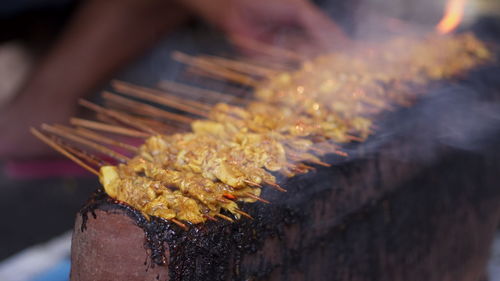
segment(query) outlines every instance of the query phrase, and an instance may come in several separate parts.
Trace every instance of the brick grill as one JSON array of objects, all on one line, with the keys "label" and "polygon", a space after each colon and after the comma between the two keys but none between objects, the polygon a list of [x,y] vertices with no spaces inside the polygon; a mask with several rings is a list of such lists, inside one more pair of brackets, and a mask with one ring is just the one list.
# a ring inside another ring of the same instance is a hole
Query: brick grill
[{"label": "brick grill", "polygon": [[224,221],[206,223],[186,231],[162,221],[147,222],[135,211],[113,202],[103,194],[93,197],[77,216],[72,248],[71,281],[102,280],[386,280],[482,280],[495,229],[500,218],[500,174],[498,170],[500,159],[500,117],[493,112],[500,107],[500,82],[496,77],[500,70],[497,65],[474,72],[459,82],[439,84],[429,96],[411,108],[389,113],[382,118],[380,131],[366,142],[348,147],[351,156],[346,160],[332,155],[328,160],[332,167],[317,167],[317,171],[289,179],[282,184],[289,191],[284,194],[265,188],[262,197],[272,201],[270,205],[258,203],[244,205],[243,210],[253,216],[255,220],[243,219],[231,224]]}]

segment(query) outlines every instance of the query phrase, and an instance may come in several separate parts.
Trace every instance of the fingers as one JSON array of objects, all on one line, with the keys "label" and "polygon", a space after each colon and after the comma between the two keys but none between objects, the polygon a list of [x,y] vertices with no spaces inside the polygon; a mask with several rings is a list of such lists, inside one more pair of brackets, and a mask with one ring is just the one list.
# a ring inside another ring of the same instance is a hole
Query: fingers
[{"label": "fingers", "polygon": [[326,50],[345,47],[350,44],[350,40],[340,27],[331,19],[317,7],[314,4],[304,1],[304,8],[297,19],[307,35],[312,39],[313,43]]},{"label": "fingers", "polygon": [[186,0],[186,3],[197,15],[226,32],[230,36],[235,35],[267,43],[272,45],[285,46],[290,40],[295,43],[294,48],[299,44],[304,47],[299,49],[316,49],[327,50],[345,45],[349,41],[343,32],[331,19],[312,3],[306,0],[213,0],[217,2],[198,0]]},{"label": "fingers", "polygon": [[349,39],[341,29],[324,13],[316,6],[307,0],[273,0],[275,1],[259,2],[252,2],[256,3],[250,15],[253,19],[242,22],[248,25],[246,31],[243,35],[262,41],[280,46],[288,47],[293,46],[293,49],[300,52],[304,49],[304,54],[328,50],[344,47],[349,44]]}]

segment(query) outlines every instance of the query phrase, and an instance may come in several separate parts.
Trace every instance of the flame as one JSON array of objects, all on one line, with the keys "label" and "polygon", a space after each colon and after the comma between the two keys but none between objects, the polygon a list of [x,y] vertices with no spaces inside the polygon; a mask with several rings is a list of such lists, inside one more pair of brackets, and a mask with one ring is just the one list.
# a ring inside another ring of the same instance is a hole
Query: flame
[{"label": "flame", "polygon": [[443,18],[441,20],[436,27],[437,31],[442,34],[446,34],[452,32],[460,23],[463,17],[464,13],[465,0],[448,0]]}]

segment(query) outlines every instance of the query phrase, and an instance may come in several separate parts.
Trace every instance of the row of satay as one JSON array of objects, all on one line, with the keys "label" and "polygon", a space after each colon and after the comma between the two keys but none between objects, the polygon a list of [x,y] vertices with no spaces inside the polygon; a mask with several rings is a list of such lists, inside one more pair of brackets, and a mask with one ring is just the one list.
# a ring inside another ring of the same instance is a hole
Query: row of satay
[{"label": "row of satay", "polygon": [[219,218],[233,220],[228,215],[238,218],[249,215],[238,208],[237,201],[251,202],[267,200],[260,198],[262,188],[270,187],[284,191],[278,184],[277,179],[311,171],[314,165],[329,165],[321,161],[321,156],[332,153],[343,154],[338,145],[355,140],[362,141],[372,133],[372,121],[377,114],[396,105],[408,105],[416,98],[411,89],[432,80],[453,77],[482,63],[492,57],[485,45],[470,34],[456,36],[423,38],[403,38],[354,50],[323,55],[304,63],[300,69],[290,72],[283,72],[266,79],[254,90],[254,99],[241,106],[219,103],[212,107],[203,120],[196,120],[191,123],[189,132],[172,134],[152,134],[138,150],[137,154],[124,164],[101,166],[100,179],[108,195],[140,210],[146,215],[157,216],[184,225],[181,221],[195,224]]}]

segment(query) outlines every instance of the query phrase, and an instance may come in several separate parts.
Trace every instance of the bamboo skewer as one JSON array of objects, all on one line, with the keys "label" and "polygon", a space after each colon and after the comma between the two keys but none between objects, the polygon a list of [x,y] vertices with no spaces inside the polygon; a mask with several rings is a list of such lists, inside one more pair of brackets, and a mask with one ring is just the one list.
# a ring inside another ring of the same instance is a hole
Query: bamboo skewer
[{"label": "bamboo skewer", "polygon": [[356,136],[355,136],[347,134],[345,136],[348,140],[353,141],[362,142],[363,140],[364,139]]},{"label": "bamboo skewer", "polygon": [[141,122],[132,117],[126,115],[126,114],[112,110],[108,109],[102,107],[82,99],[79,100],[79,104],[87,108],[106,115],[126,124],[127,125],[151,134],[155,135],[160,134],[155,130],[148,126],[146,126]]},{"label": "bamboo skewer", "polygon": [[217,222],[218,220],[216,218],[206,214],[203,215],[203,216],[212,221],[213,221]]},{"label": "bamboo skewer", "polygon": [[[206,71],[194,66],[187,66],[186,71],[186,75],[188,79],[193,80],[193,77],[199,78],[201,77],[210,79],[214,81],[222,81],[227,84],[224,77],[222,77],[211,72]],[[244,85],[247,86],[249,85]]]},{"label": "bamboo skewer", "polygon": [[71,128],[58,125],[55,127],[60,127],[67,130],[86,138],[105,144],[111,145],[117,147],[122,148],[131,152],[136,153],[138,152],[138,148],[129,144],[124,143],[111,138],[106,137],[102,135],[87,129],[83,128]]},{"label": "bamboo skewer", "polygon": [[161,121],[153,119],[150,118],[152,117],[135,116],[135,118],[139,120],[145,124],[151,127],[153,127],[165,133],[174,133],[180,131],[185,131],[189,126],[189,124],[185,123],[170,122],[172,121],[170,120],[165,120]]},{"label": "bamboo skewer", "polygon": [[[121,112],[126,112],[147,126],[152,128],[163,133],[173,132],[185,129],[189,127],[189,123],[185,123],[177,122],[173,120],[155,116],[148,111],[142,108],[133,107],[115,102],[111,100],[107,99],[103,103],[105,107]],[[101,115],[101,119],[106,123],[115,123],[116,121],[108,117]]]},{"label": "bamboo skewer", "polygon": [[335,151],[337,149],[333,148],[328,150],[324,149],[321,148],[314,145],[308,148],[310,149],[308,150],[312,151],[312,152],[320,155],[324,155],[326,153],[331,151]]},{"label": "bamboo skewer", "polygon": [[[115,119],[110,117],[107,115],[100,113],[96,113],[95,116],[95,121],[99,121],[103,123],[120,127],[122,127],[125,125]],[[103,104],[106,105],[106,103]]]},{"label": "bamboo skewer", "polygon": [[250,57],[243,57],[237,59],[243,63],[251,64],[253,65],[262,67],[273,70],[273,71],[282,72],[286,71],[287,72],[296,69],[296,67],[286,63],[270,60],[269,58],[263,59],[256,58],[254,57],[248,58]]},{"label": "bamboo skewer", "polygon": [[105,132],[132,137],[139,138],[146,138],[152,135],[150,134],[139,131],[118,126],[103,123],[84,119],[76,118],[70,118],[70,124],[81,127]]},{"label": "bamboo skewer", "polygon": [[250,219],[253,219],[253,217],[249,214],[245,212],[238,209],[234,210],[235,212],[246,217]]},{"label": "bamboo skewer", "polygon": [[223,79],[233,82],[249,86],[255,87],[259,84],[258,80],[246,75],[226,69],[215,64],[180,52],[174,52],[171,57],[176,60],[185,64],[199,68],[211,74],[218,76]]},{"label": "bamboo skewer", "polygon": [[[186,95],[191,95],[195,97],[208,97],[215,100],[220,101],[239,103],[244,104],[250,99],[247,99],[228,94],[206,89],[195,87],[184,84],[179,83],[172,81],[162,81],[157,85],[162,89],[169,90],[175,92]],[[212,108],[208,107],[207,109],[209,110]]]},{"label": "bamboo skewer", "polygon": [[[207,79],[202,75],[200,75],[195,78],[191,77],[187,78],[186,82],[178,82],[179,84],[184,85],[190,85],[193,87],[200,88],[211,91],[214,91],[221,94],[220,99],[218,98],[212,102],[226,101],[223,98],[227,97],[229,103],[237,103],[246,104],[250,100],[254,99],[252,91],[252,88],[242,85],[231,85],[219,79]],[[199,100],[201,98],[194,94],[193,99]],[[191,93],[183,93],[183,95],[188,95]],[[233,100],[234,96],[238,98],[237,100]],[[189,68],[193,70],[195,68]],[[209,100],[204,102],[210,102]]]},{"label": "bamboo skewer", "polygon": [[307,173],[312,170],[317,170],[313,167],[308,165],[306,165],[302,163],[298,163],[296,166],[296,168],[299,174],[300,173]]},{"label": "bamboo skewer", "polygon": [[301,62],[307,59],[307,58],[295,52],[285,49],[270,45],[241,36],[234,36],[230,38],[232,42],[239,46],[246,48],[268,55],[272,57],[280,57],[294,61]]},{"label": "bamboo skewer", "polygon": [[111,164],[103,160],[92,154],[86,152],[70,145],[57,138],[53,137],[53,140],[57,143],[62,147],[69,151],[71,153],[84,160],[89,163],[91,163],[95,166],[100,167]]},{"label": "bamboo skewer", "polygon": [[336,154],[340,156],[347,157],[349,156],[348,153],[345,152],[340,150],[332,150],[331,153]]},{"label": "bamboo skewer", "polygon": [[289,168],[291,169],[291,172],[299,174],[303,174],[307,172],[306,171],[302,169],[301,169],[297,166],[293,168]]},{"label": "bamboo skewer", "polygon": [[170,107],[184,111],[190,113],[204,117],[206,117],[207,112],[210,111],[211,107],[205,104],[190,100],[183,99],[167,93],[158,90],[136,86],[124,82],[118,81],[113,81],[112,84],[116,91],[134,97],[139,98],[162,105]]},{"label": "bamboo skewer", "polygon": [[235,221],[229,217],[219,213],[220,214],[216,214],[216,216],[228,221],[232,223]]},{"label": "bamboo skewer", "polygon": [[31,133],[37,137],[39,139],[54,149],[70,159],[80,166],[99,177],[100,176],[99,172],[95,169],[91,167],[69,152],[58,144],[49,138],[39,131],[33,128],[30,128]]},{"label": "bamboo skewer", "polygon": [[257,75],[266,78],[277,74],[279,71],[269,69],[264,67],[237,60],[234,60],[221,57],[205,55],[206,56],[200,56],[199,58],[225,67],[230,69],[251,75]]},{"label": "bamboo skewer", "polygon": [[170,221],[171,221],[177,225],[182,228],[186,231],[188,230],[188,228],[185,224],[174,218],[171,218]]},{"label": "bamboo skewer", "polygon": [[134,146],[124,143],[118,141],[111,138],[109,138],[94,132],[83,128],[78,128],[74,131],[79,134],[81,134],[80,135],[99,142],[111,145],[122,148],[135,153],[138,151],[138,148]]},{"label": "bamboo skewer", "polygon": [[276,183],[268,181],[263,182],[267,185],[268,185],[279,191],[283,192],[287,192],[287,190],[283,188],[279,185]]},{"label": "bamboo skewer", "polygon": [[230,203],[233,201],[223,198],[220,197],[215,199],[220,202],[225,204]]},{"label": "bamboo skewer", "polygon": [[345,152],[339,149],[334,146],[322,148],[314,145],[317,145],[315,144],[309,148],[309,150],[318,155],[323,155],[331,153],[332,154],[336,154],[340,156],[346,157],[350,156]]},{"label": "bamboo skewer", "polygon": [[331,165],[329,164],[314,158],[310,157],[305,158],[301,156],[289,151],[287,157],[288,158],[292,161],[295,162],[307,162],[315,164],[326,167],[330,167]]},{"label": "bamboo skewer", "polygon": [[249,192],[247,192],[243,194],[248,197],[264,203],[269,204],[270,204],[270,202],[260,197]]},{"label": "bamboo skewer", "polygon": [[331,167],[331,164],[329,164],[325,162],[319,160],[311,159],[305,159],[301,161],[306,162],[308,162],[319,165],[325,167]]},{"label": "bamboo skewer", "polygon": [[162,118],[179,122],[185,124],[191,123],[194,119],[167,111],[151,105],[136,101],[108,92],[104,92],[102,96],[105,99],[123,105],[127,107],[134,108],[137,110],[143,111],[145,114],[149,114],[150,116]]},{"label": "bamboo skewer", "polygon": [[259,187],[259,188],[263,187],[259,184],[249,180],[244,179],[246,180],[243,180],[243,182],[247,183],[249,185],[255,187]]},{"label": "bamboo skewer", "polygon": [[160,104],[171,107],[176,107],[177,104],[189,105],[190,106],[204,111],[208,111],[212,108],[208,105],[192,100],[184,99],[182,98],[167,92],[151,88],[143,87],[131,84],[123,81],[113,80],[111,83],[114,88],[118,91],[131,96],[151,101]]},{"label": "bamboo skewer", "polygon": [[313,171],[317,169],[316,168],[302,163],[299,164],[300,167],[305,169],[309,171]]},{"label": "bamboo skewer", "polygon": [[78,136],[74,135],[71,131],[53,126],[48,125],[46,124],[42,124],[42,129],[59,136],[76,142],[87,146],[95,150],[105,154],[117,160],[122,162],[126,162],[130,160],[130,158],[106,147],[93,142]]}]

